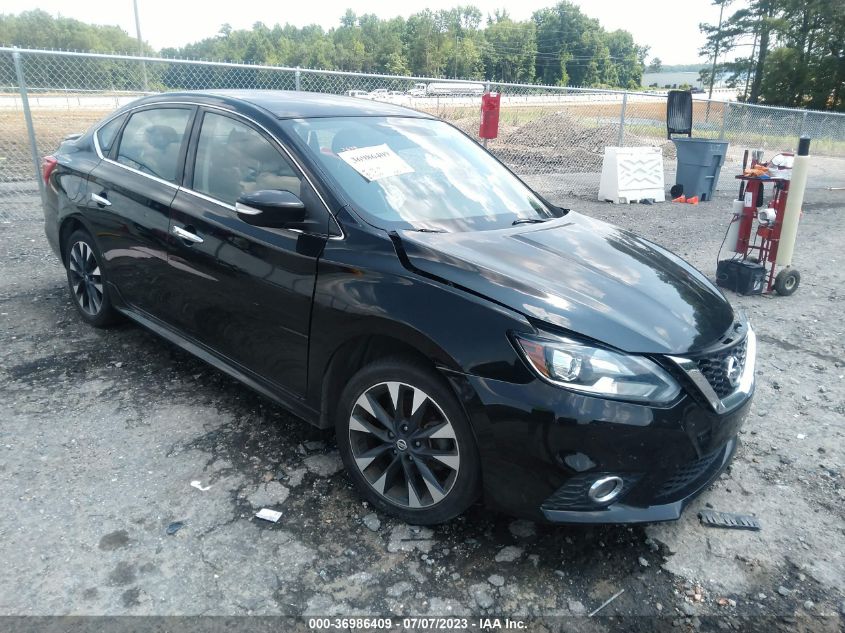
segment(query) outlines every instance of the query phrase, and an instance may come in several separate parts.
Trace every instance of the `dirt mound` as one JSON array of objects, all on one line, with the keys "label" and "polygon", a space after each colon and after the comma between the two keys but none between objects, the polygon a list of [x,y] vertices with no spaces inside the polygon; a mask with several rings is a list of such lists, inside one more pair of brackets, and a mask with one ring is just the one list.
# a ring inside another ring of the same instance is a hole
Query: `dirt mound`
[{"label": "dirt mound", "polygon": [[[490,142],[488,146],[491,151],[521,174],[538,174],[552,172],[591,172],[600,171],[605,147],[618,145],[618,126],[604,123],[599,119],[595,125],[589,125],[583,117],[577,118],[565,111],[557,111],[546,114],[522,124],[501,124],[498,138]],[[624,142],[625,146],[660,146],[666,160],[675,160],[675,146],[666,139],[643,138],[626,131]],[[478,117],[463,117],[450,122],[474,137],[478,137]]]}]

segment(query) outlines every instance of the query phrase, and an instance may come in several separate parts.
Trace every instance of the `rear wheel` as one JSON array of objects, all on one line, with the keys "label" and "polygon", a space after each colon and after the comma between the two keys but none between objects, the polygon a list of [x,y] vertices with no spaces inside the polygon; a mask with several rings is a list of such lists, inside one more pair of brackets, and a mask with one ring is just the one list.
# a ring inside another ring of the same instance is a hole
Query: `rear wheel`
[{"label": "rear wheel", "polygon": [[102,258],[90,234],[82,230],[77,230],[70,235],[65,243],[65,264],[70,293],[75,306],[83,320],[94,327],[104,327],[117,321],[119,316],[111,303],[101,262]]},{"label": "rear wheel", "polygon": [[350,476],[359,492],[378,509],[414,524],[435,524],[450,520],[467,509],[478,496],[480,473],[478,453],[469,423],[456,399],[443,379],[423,365],[403,360],[387,360],[374,363],[360,370],[344,389],[338,409],[336,428],[339,448]]}]

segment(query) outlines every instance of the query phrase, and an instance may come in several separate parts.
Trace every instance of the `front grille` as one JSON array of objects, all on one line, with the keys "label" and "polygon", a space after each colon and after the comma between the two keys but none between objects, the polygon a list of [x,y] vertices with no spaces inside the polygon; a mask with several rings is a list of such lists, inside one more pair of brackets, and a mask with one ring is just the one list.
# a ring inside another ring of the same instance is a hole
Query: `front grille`
[{"label": "front grille", "polygon": [[742,375],[746,361],[747,339],[743,339],[743,341],[733,347],[721,351],[715,354],[696,359],[696,364],[720,399],[729,395],[737,388],[729,382],[728,376],[728,359],[734,355],[738,362],[738,375]]},{"label": "front grille", "polygon": [[[588,495],[589,489],[593,482],[605,475],[600,473],[576,474],[542,503],[542,510],[558,511],[598,509],[609,504],[598,504],[592,501]],[[640,477],[635,474],[616,475],[623,479],[623,489],[611,502],[619,501],[631,488]]]},{"label": "front grille", "polygon": [[711,472],[716,462],[722,455],[725,449],[723,447],[677,468],[660,486],[656,494],[656,500],[666,501],[671,500],[679,493],[691,486]]}]

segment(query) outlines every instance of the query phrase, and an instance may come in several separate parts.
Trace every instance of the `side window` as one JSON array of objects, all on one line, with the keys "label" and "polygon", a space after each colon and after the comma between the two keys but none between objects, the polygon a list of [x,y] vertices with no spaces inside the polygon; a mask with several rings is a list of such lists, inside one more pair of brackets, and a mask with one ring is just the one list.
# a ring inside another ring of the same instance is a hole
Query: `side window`
[{"label": "side window", "polygon": [[107,156],[111,150],[113,144],[116,138],[121,126],[125,119],[125,115],[116,118],[107,123],[96,131],[96,135],[99,147],[103,156]]},{"label": "side window", "polygon": [[182,108],[163,108],[140,111],[132,115],[123,131],[118,151],[117,161],[145,173],[150,174],[171,182],[176,182],[180,149],[191,114],[191,110]]},{"label": "side window", "polygon": [[301,181],[291,164],[271,143],[251,127],[229,117],[208,112],[204,116],[198,140],[193,177],[193,189],[231,205],[243,194],[261,190],[286,190],[301,196]]}]

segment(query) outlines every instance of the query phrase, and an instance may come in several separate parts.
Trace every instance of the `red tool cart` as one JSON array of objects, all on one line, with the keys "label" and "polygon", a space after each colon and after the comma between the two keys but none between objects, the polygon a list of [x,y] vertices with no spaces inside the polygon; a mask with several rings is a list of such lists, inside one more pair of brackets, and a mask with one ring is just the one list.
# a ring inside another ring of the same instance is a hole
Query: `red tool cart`
[{"label": "red tool cart", "polygon": [[[762,266],[762,292],[769,292],[773,290],[782,295],[790,295],[796,290],[800,281],[800,274],[796,268],[785,268],[775,275],[777,257],[782,225],[790,187],[790,180],[782,178],[738,175],[737,179],[743,181],[744,189],[743,204],[739,219],[738,233],[734,250],[739,260],[750,263],[756,263]],[[770,184],[773,190],[767,207],[758,208],[758,204],[764,200],[764,188],[765,184]],[[756,219],[756,231],[753,230]]]}]

